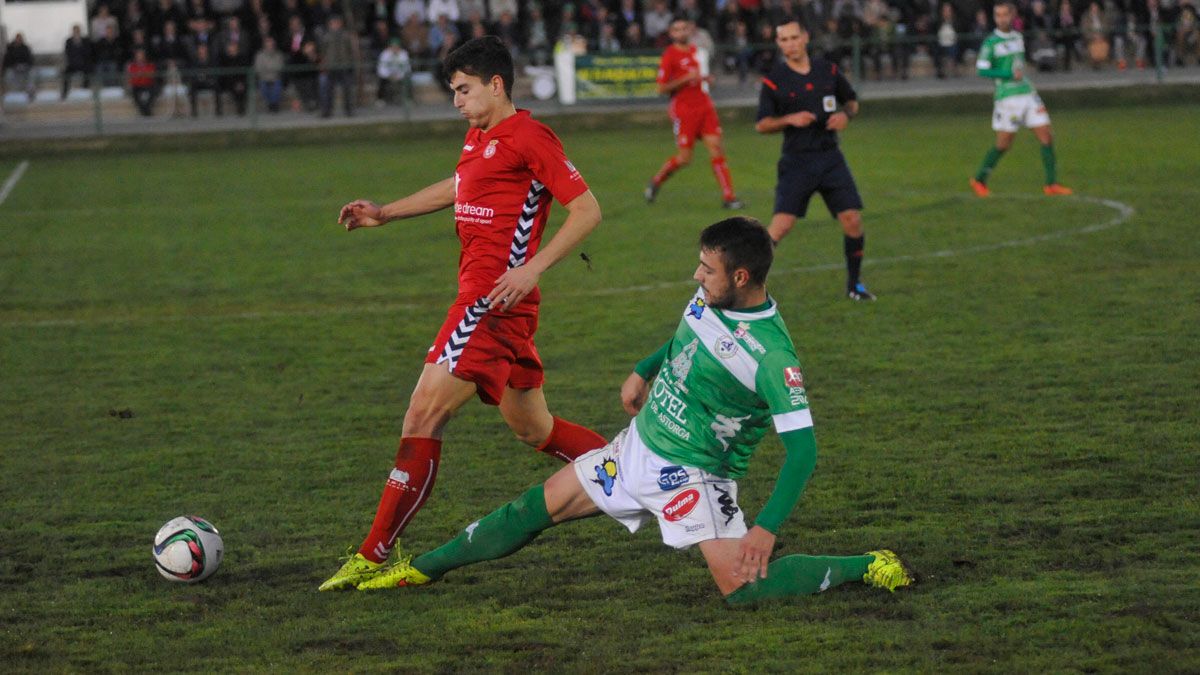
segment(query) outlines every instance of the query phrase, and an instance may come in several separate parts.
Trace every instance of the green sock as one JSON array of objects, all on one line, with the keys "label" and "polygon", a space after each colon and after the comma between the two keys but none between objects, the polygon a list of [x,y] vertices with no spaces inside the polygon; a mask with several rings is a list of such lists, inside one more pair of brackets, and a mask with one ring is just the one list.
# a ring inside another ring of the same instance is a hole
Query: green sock
[{"label": "green sock", "polygon": [[1041,155],[1046,177],[1046,184],[1051,185],[1056,183],[1056,158],[1054,148],[1052,143],[1041,146]]},{"label": "green sock", "polygon": [[861,581],[869,566],[876,559],[871,555],[839,557],[825,556],[790,555],[776,560],[768,565],[768,577],[743,586],[726,597],[726,602],[732,606],[791,596],[815,594],[849,581]]},{"label": "green sock", "polygon": [[435,580],[454,569],[482,561],[498,559],[513,553],[531,542],[544,530],[554,525],[546,509],[543,486],[539,484],[531,488],[523,495],[470,525],[454,539],[434,550],[417,557],[412,563],[418,570]]},{"label": "green sock", "polygon": [[998,163],[1005,151],[992,146],[987,153],[976,175],[976,180],[982,183],[986,183],[992,171]]}]

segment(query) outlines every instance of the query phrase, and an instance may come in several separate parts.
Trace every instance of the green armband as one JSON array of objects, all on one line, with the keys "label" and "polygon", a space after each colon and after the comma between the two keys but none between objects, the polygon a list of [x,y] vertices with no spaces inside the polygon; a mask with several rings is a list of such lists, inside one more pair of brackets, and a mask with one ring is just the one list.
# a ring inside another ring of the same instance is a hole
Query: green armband
[{"label": "green armband", "polygon": [[661,346],[657,351],[637,363],[634,368],[634,371],[645,380],[651,379],[658,373],[665,358],[670,342],[669,341]]},{"label": "green armband", "polygon": [[815,468],[817,452],[814,433],[811,427],[783,433],[780,437],[785,447],[786,457],[772,494],[756,519],[755,524],[775,534],[793,510]]}]

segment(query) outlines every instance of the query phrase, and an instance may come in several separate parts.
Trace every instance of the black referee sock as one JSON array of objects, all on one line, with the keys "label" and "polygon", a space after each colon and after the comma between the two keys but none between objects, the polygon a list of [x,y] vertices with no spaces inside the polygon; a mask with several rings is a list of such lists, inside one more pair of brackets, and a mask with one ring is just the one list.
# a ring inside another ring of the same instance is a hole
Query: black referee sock
[{"label": "black referee sock", "polygon": [[847,263],[848,281],[848,290],[853,290],[860,281],[860,275],[865,245],[865,234],[856,238],[844,234],[844,251]]}]

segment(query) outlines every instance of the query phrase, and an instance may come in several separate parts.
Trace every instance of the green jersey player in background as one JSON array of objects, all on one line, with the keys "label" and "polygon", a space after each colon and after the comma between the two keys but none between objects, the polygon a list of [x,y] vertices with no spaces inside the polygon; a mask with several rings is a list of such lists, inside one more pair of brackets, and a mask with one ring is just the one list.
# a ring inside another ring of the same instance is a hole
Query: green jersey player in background
[{"label": "green jersey player in background", "polygon": [[[661,349],[638,364],[621,389],[622,405],[636,418],[606,446],[582,456],[517,499],[472,524],[446,544],[356,586],[363,590],[427,584],[462,566],[509,555],[532,541],[544,530],[565,521],[606,513],[632,531],[656,518],[665,543],[681,550],[698,544],[719,589],[731,605],[772,598],[817,593],[848,581],[861,581],[891,591],[914,581],[895,553],[885,550],[847,557],[789,555],[770,562],[777,533],[799,499],[816,464],[816,446],[806,392],[794,345],[765,284],[774,246],[765,227],[753,219],[739,217],[721,221],[702,231],[696,280],[701,287],[686,306],[675,334]],[[739,506],[737,479],[743,476],[759,442],[773,425],[787,453],[772,494],[749,530]]]},{"label": "green jersey player in background", "polygon": [[969,183],[978,197],[989,197],[988,178],[1004,153],[1010,148],[1016,132],[1021,125],[1030,128],[1040,143],[1045,176],[1044,193],[1049,196],[1071,195],[1073,191],[1057,182],[1055,153],[1049,115],[1033,85],[1025,76],[1025,49],[1022,34],[1012,29],[1015,7],[1011,2],[1004,1],[994,5],[993,13],[996,29],[982,42],[976,66],[978,74],[995,80],[994,107],[992,126],[996,133],[995,146],[988,151],[976,175]]}]

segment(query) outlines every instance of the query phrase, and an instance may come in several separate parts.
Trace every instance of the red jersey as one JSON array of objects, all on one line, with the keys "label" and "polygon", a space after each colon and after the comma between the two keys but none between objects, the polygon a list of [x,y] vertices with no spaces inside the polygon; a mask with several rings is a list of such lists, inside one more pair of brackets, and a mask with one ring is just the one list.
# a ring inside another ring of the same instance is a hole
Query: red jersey
[{"label": "red jersey", "polygon": [[135,61],[131,61],[127,66],[127,71],[131,87],[153,87],[155,84],[156,65],[151,62],[139,63]]},{"label": "red jersey", "polygon": [[[565,155],[560,140],[548,127],[532,118],[528,110],[520,110],[487,132],[475,127],[468,131],[455,173],[455,203],[456,231],[462,247],[459,266],[459,302],[472,303],[491,292],[497,279],[509,268],[522,265],[537,252],[554,198],[565,205],[588,190],[587,184]],[[535,313],[541,294],[537,288],[515,308],[515,313]]]},{"label": "red jersey", "polygon": [[[700,72],[700,65],[696,46],[690,44],[682,48],[673,44],[664,49],[657,77],[658,84],[664,84],[682,77],[689,72]],[[671,105],[686,109],[710,105],[711,101],[700,80],[681,88],[672,93]]]}]

